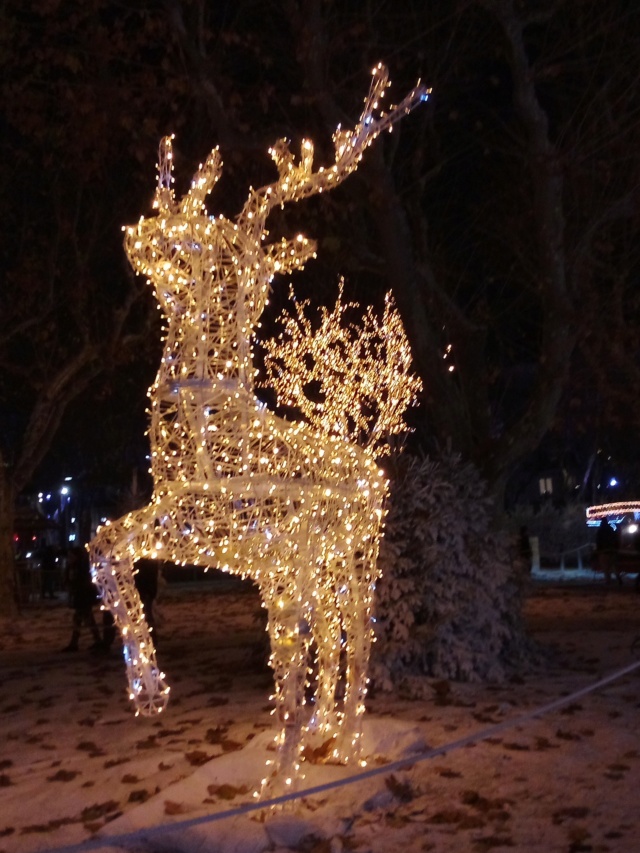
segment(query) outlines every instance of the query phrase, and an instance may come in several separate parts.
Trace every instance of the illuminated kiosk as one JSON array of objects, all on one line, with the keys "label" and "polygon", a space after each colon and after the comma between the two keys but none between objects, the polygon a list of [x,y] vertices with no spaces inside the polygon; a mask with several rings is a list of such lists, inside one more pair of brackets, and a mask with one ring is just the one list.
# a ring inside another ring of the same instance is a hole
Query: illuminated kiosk
[{"label": "illuminated kiosk", "polygon": [[640,588],[640,548],[637,535],[640,528],[640,501],[619,501],[587,507],[586,512],[587,526],[592,527],[598,527],[601,521],[606,518],[617,531],[621,534],[613,568],[600,565],[596,556],[593,567],[597,571],[604,571],[609,582],[611,572],[616,575],[619,583],[622,583],[622,574],[636,573],[636,586]]},{"label": "illuminated kiosk", "polygon": [[635,520],[640,518],[640,501],[623,501],[591,506],[586,509],[586,515],[588,526],[595,526],[595,522],[607,518],[619,524],[627,515],[633,515]]},{"label": "illuminated kiosk", "polygon": [[[253,191],[235,221],[208,215],[204,201],[221,175],[221,157],[215,148],[193,178],[190,189],[179,202],[172,191],[172,138],[161,141],[154,215],[126,228],[125,249],[134,270],[149,279],[166,322],[162,362],[150,393],[151,471],[155,487],[150,504],[100,528],[90,545],[93,577],[122,635],[131,699],[141,714],[163,711],[169,694],[134,582],[135,562],[143,556],[220,569],[254,580],[267,610],[277,714],[282,728],[274,773],[286,786],[295,778],[305,743],[326,745],[331,759],[344,762],[358,757],[372,632],[372,601],[387,482],[377,463],[374,443],[363,447],[330,422],[322,429],[312,423],[287,421],[268,410],[255,394],[251,336],[266,305],[273,276],[300,269],[315,255],[315,243],[304,237],[267,243],[266,219],[273,208],[334,188],[356,169],[366,149],[378,135],[428,97],[427,89],[419,85],[386,114],[379,104],[389,84],[385,68],[377,66],[360,120],[353,130],[338,129],[334,135],[335,163],[313,171],[313,143],[304,139],[298,161],[282,139],[269,151],[278,169],[277,181]],[[404,355],[395,392],[387,394],[400,418],[418,387],[407,373]],[[317,676],[312,717],[304,707],[312,640],[316,649]],[[343,676],[345,696],[339,703],[336,689]]]}]

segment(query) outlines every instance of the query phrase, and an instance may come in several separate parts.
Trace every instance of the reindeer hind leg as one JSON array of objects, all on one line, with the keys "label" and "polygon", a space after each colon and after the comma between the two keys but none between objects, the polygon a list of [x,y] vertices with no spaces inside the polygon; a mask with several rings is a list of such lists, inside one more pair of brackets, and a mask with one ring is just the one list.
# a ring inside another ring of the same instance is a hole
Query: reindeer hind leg
[{"label": "reindeer hind leg", "polygon": [[305,745],[322,752],[321,758],[328,758],[330,743],[337,734],[340,726],[340,716],[337,708],[338,692],[341,672],[340,663],[342,644],[342,635],[340,614],[336,606],[335,594],[330,584],[316,594],[316,601],[311,618],[312,622],[311,627],[317,650],[317,668],[315,688],[313,698],[313,710],[305,734]]},{"label": "reindeer hind leg", "polygon": [[306,720],[305,693],[311,637],[308,622],[299,604],[295,599],[283,608],[268,598],[269,630],[271,649],[270,664],[274,672],[276,711],[281,727],[278,742],[278,751],[274,770],[269,779],[264,780],[262,793],[272,795],[278,793],[274,786],[277,782],[283,785],[283,792],[292,791],[298,778],[302,749],[302,735]]},{"label": "reindeer hind leg", "polygon": [[375,548],[369,547],[354,555],[352,569],[348,582],[342,585],[338,595],[338,606],[341,612],[343,630],[346,638],[345,647],[345,688],[342,730],[337,752],[345,763],[351,760],[360,758],[362,749],[362,728],[366,694],[368,690],[368,666],[373,636],[372,621],[373,593],[373,582],[375,575]]}]

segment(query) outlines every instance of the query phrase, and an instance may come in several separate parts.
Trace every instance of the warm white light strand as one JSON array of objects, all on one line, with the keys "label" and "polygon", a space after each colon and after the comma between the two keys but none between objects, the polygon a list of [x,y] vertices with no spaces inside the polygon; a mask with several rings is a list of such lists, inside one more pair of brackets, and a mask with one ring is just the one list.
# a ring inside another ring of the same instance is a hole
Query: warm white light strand
[{"label": "warm white light strand", "polygon": [[[125,249],[135,271],[148,277],[166,320],[163,357],[157,377],[149,393],[151,458],[154,493],[149,505],[100,528],[90,547],[94,577],[122,635],[131,697],[138,711],[147,714],[164,710],[169,694],[133,580],[135,562],[143,556],[220,569],[254,580],[267,610],[277,710],[282,729],[275,771],[286,786],[296,777],[304,746],[323,746],[323,755],[344,761],[358,757],[371,637],[371,610],[387,483],[371,448],[360,447],[344,429],[330,430],[322,417],[310,423],[285,421],[268,410],[255,395],[250,339],[265,306],[274,274],[300,269],[315,253],[315,244],[303,236],[266,245],[266,219],[272,208],[333,188],[356,169],[364,151],[381,132],[427,97],[427,90],[418,85],[398,106],[383,114],[377,106],[388,85],[386,69],[377,66],[361,118],[353,130],[338,129],[334,136],[335,164],[313,171],[313,145],[305,140],[297,162],[282,139],[270,150],[279,171],[276,182],[251,193],[236,221],[208,216],[204,200],[220,176],[222,163],[216,148],[195,175],[188,193],[177,203],[172,187],[172,139],[164,138],[160,149],[158,185],[153,203],[157,214],[125,229]],[[408,348],[401,344],[394,363],[403,365],[397,377],[393,367],[380,376],[391,399],[410,399],[416,386],[408,376]],[[312,642],[316,650],[317,678],[312,709],[305,708]],[[385,428],[396,432],[400,403],[395,404],[394,415]],[[359,393],[376,397],[369,378]],[[338,685],[343,676],[345,689],[339,702]],[[396,322],[389,303],[387,309],[390,324]],[[413,390],[403,396],[403,382]]]}]

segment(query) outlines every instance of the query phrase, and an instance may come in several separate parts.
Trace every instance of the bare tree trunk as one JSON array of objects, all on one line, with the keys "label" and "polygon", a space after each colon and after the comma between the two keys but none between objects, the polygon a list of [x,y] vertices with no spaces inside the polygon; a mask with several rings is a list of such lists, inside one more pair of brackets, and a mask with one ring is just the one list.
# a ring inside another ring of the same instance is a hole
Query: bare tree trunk
[{"label": "bare tree trunk", "polygon": [[0,618],[6,617],[11,618],[17,614],[17,605],[15,583],[15,564],[13,544],[14,504],[13,486],[9,467],[0,457]]},{"label": "bare tree trunk", "polygon": [[563,174],[560,154],[550,138],[548,117],[539,100],[531,65],[524,43],[525,21],[521,18],[513,0],[480,0],[480,5],[491,12],[501,27],[509,52],[514,92],[514,107],[524,129],[524,141],[522,155],[531,178],[533,211],[538,270],[537,281],[544,315],[536,380],[527,409],[521,418],[495,442],[487,455],[485,467],[489,480],[500,492],[513,465],[538,444],[551,425],[567,378],[571,357],[576,344],[578,331],[573,319],[575,312],[568,285],[563,196]]},{"label": "bare tree trunk", "polygon": [[[524,132],[520,152],[524,173],[531,179],[537,288],[543,315],[536,381],[521,417],[498,433],[493,429],[486,358],[486,330],[482,319],[466,315],[435,272],[427,239],[415,246],[416,234],[427,229],[420,208],[413,210],[413,230],[380,147],[369,154],[359,177],[366,182],[371,201],[370,212],[378,233],[378,246],[413,348],[415,366],[426,384],[422,402],[429,431],[443,447],[448,444],[478,465],[489,483],[497,505],[502,505],[505,484],[515,463],[536,447],[551,425],[566,378],[577,335],[567,280],[563,199],[563,177],[559,154],[550,138],[547,115],[540,105],[523,39],[524,25],[512,0],[476,0],[501,27],[508,50],[514,88],[514,106]],[[305,2],[303,16],[293,1],[286,6],[304,49],[299,57],[309,89],[326,117],[338,113],[328,86],[323,58],[326,48],[320,4],[315,0]],[[443,358],[445,343],[453,344],[456,367],[453,376]],[[447,328],[448,341],[441,340],[443,324]]]}]

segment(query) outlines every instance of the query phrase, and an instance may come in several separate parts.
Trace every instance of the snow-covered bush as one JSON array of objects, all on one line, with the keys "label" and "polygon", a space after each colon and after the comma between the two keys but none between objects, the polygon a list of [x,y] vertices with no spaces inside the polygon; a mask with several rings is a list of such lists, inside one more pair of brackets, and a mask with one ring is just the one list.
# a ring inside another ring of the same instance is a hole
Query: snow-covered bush
[{"label": "snow-covered bush", "polygon": [[525,635],[521,616],[525,566],[518,556],[515,540],[492,528],[491,506],[484,482],[476,469],[451,453],[436,459],[410,457],[407,453],[398,460],[380,556],[382,575],[376,590],[376,642],[372,650],[371,671],[374,687],[387,691],[397,686],[415,693],[426,685],[424,675],[459,680],[503,680],[528,658],[531,648]]}]

